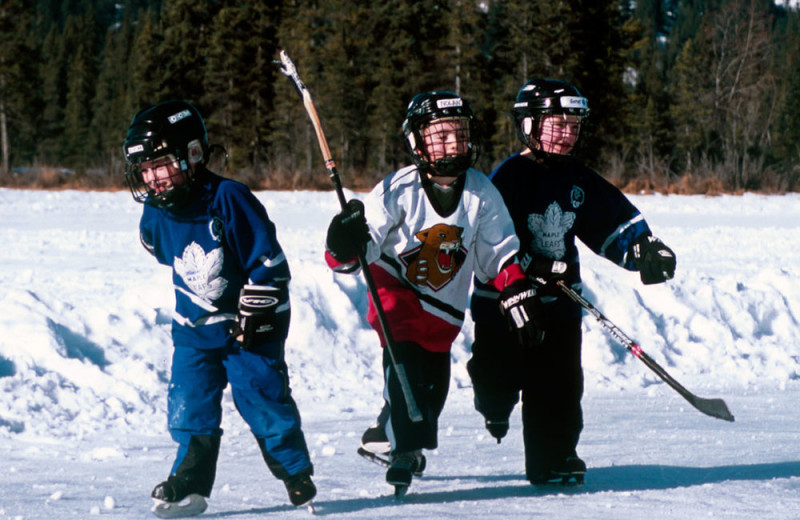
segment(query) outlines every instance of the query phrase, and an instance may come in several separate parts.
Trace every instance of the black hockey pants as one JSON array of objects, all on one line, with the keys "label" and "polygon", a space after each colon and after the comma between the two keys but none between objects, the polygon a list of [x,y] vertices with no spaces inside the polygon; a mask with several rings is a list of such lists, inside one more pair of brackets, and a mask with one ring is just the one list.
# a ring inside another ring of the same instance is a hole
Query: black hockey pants
[{"label": "black hockey pants", "polygon": [[473,384],[476,409],[488,420],[496,421],[507,419],[519,399],[520,391],[522,396],[522,418],[527,478],[532,479],[558,467],[569,456],[575,454],[583,424],[580,402],[583,394],[583,374],[581,364],[581,310],[571,303],[560,298],[544,305],[544,321],[547,325],[544,342],[536,347],[524,349],[519,346],[515,336],[510,333],[505,318],[496,311],[497,303],[492,300],[473,302],[473,317],[476,323],[472,357],[468,363],[468,368]]},{"label": "black hockey pants", "polygon": [[391,362],[388,352],[384,347],[383,360],[385,382],[384,395],[385,402],[389,409],[389,417],[386,426],[386,432],[392,446],[392,454],[424,449],[435,449],[438,445],[438,419],[444,406],[449,387],[450,373],[450,353],[429,352],[413,342],[399,342],[394,345],[395,360],[402,368],[411,389],[416,405],[422,416],[422,421],[414,422],[410,419],[406,400],[401,387],[397,372]]}]

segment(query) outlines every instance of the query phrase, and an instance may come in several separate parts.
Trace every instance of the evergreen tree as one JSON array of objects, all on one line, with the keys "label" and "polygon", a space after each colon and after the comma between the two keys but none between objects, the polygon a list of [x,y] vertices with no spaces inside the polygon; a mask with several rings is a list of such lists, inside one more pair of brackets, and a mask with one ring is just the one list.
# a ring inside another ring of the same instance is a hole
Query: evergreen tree
[{"label": "evergreen tree", "polygon": [[59,164],[60,150],[59,145],[64,126],[64,107],[66,96],[66,77],[68,52],[65,46],[65,42],[62,32],[57,25],[52,25],[42,45],[42,60],[39,76],[42,82],[42,112],[37,155],[40,161],[45,164]]},{"label": "evergreen tree", "polygon": [[120,149],[130,118],[135,109],[130,103],[129,86],[131,82],[128,70],[128,64],[133,36],[132,18],[136,15],[126,8],[121,22],[113,24],[107,33],[94,96],[91,104],[93,111],[89,138],[90,148],[97,154],[91,159],[107,173],[117,179],[121,179],[123,159]]},{"label": "evergreen tree", "polygon": [[173,99],[184,99],[188,101],[198,103],[205,94],[203,82],[206,64],[206,53],[210,43],[213,20],[222,7],[222,2],[217,1],[199,2],[192,0],[174,0],[165,4],[161,17],[164,38],[157,50],[158,60],[163,68],[163,76],[148,79],[158,83],[157,95],[160,100]]},{"label": "evergreen tree", "polygon": [[711,128],[711,107],[714,103],[710,98],[705,78],[706,65],[695,51],[691,39],[686,41],[672,71],[670,93],[671,104],[669,108],[669,113],[673,121],[675,144],[674,152],[682,171],[691,174],[696,174],[697,159],[702,155],[708,133]]},{"label": "evergreen tree", "polygon": [[789,36],[800,33],[800,10],[785,10],[776,36],[783,59],[775,65],[779,68],[781,95],[776,110],[778,116],[774,124],[775,143],[774,154],[778,162],[778,167],[781,174],[781,189],[796,190],[800,187],[800,119],[800,40]]},{"label": "evergreen tree", "polygon": [[128,89],[129,100],[128,105],[133,108],[133,112],[159,102],[161,86],[166,70],[159,56],[158,52],[163,40],[163,36],[157,14],[148,9],[138,16],[128,63],[130,82]]},{"label": "evergreen tree", "polygon": [[269,145],[270,123],[274,116],[273,109],[275,70],[271,62],[277,55],[276,44],[276,28],[280,25],[279,10],[264,4],[257,3],[250,5],[244,4],[223,8],[217,15],[214,21],[208,49],[208,62],[205,70],[204,85],[206,92],[203,102],[210,110],[207,122],[215,140],[220,141],[229,154],[231,168],[235,171],[250,167],[257,175],[263,167]]},{"label": "evergreen tree", "polygon": [[29,85],[36,76],[37,51],[27,35],[32,32],[33,22],[29,7],[24,0],[7,0],[0,5],[0,175],[9,175],[11,168],[12,158],[30,158],[30,147],[35,133],[31,108],[36,106],[35,98],[30,95],[33,90]]},{"label": "evergreen tree", "polygon": [[61,138],[60,158],[75,169],[79,175],[84,175],[90,162],[89,155],[92,151],[89,145],[89,129],[92,113],[91,101],[95,88],[95,80],[97,76],[96,55],[94,51],[94,16],[91,8],[88,13],[82,16],[69,15],[64,32],[64,39],[70,51],[71,58],[68,64],[67,77],[67,87],[64,110],[64,132]]}]

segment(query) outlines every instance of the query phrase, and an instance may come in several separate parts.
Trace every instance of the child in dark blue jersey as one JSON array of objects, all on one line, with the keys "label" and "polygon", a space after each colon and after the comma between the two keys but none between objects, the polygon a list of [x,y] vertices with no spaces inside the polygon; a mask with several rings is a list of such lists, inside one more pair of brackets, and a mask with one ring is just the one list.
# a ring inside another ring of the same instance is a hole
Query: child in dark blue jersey
[{"label": "child in dark blue jersey", "polygon": [[159,516],[198,514],[204,510],[213,485],[221,435],[221,401],[224,388],[230,383],[235,406],[252,430],[270,471],[285,483],[292,504],[307,504],[317,493],[311,478],[313,471],[298,412],[289,387],[287,366],[284,360],[284,345],[290,321],[289,268],[266,210],[245,185],[219,176],[205,168],[209,150],[205,123],[195,107],[183,101],[170,101],[140,110],[132,120],[123,148],[127,164],[126,180],[136,201],[145,203],[139,229],[142,244],[161,263],[172,267],[176,301],[172,330],[174,347],[168,397],[168,427],[171,435],[180,447],[168,479],[155,487],[152,494],[156,504],[154,511]]},{"label": "child in dark blue jersey", "polygon": [[639,271],[643,284],[660,283],[673,277],[676,265],[675,254],[652,234],[642,215],[619,190],[570,155],[579,137],[580,126],[589,113],[588,102],[570,83],[549,79],[534,79],[525,84],[518,94],[512,112],[518,134],[526,148],[506,159],[489,177],[501,193],[514,222],[521,245],[519,260],[529,278],[538,284],[537,293],[543,303],[544,342],[537,346],[519,345],[498,311],[496,290],[476,280],[471,306],[475,327],[475,341],[468,369],[473,381],[476,408],[485,416],[487,429],[499,441],[507,432],[509,415],[521,396],[526,478],[535,485],[555,481],[582,481],[587,467],[575,452],[583,426],[582,413],[583,375],[581,363],[581,309],[554,284],[560,279],[579,292],[581,283],[576,239],[580,239],[589,249],[628,270]]}]

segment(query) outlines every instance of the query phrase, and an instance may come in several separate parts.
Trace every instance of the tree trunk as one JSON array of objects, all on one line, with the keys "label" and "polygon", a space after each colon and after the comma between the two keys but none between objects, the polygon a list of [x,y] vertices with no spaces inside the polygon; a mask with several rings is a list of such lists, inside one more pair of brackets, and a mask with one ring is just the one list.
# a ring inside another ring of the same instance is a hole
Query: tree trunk
[{"label": "tree trunk", "polygon": [[[0,173],[4,175],[10,175],[9,150],[7,126],[7,118],[5,102],[3,99],[0,99],[0,146],[2,149],[2,167]],[[5,77],[0,74],[0,92],[5,92]]]}]

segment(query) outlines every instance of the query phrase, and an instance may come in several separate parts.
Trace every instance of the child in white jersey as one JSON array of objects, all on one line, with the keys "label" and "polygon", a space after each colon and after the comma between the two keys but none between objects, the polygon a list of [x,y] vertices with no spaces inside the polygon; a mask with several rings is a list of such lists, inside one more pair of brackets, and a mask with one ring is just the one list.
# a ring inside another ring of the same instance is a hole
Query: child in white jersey
[{"label": "child in white jersey", "polygon": [[[437,448],[438,419],[447,395],[450,376],[450,349],[463,323],[472,275],[500,290],[510,326],[531,343],[538,339],[538,299],[515,259],[519,246],[512,222],[500,195],[485,175],[472,168],[478,154],[473,114],[467,101],[450,91],[420,93],[411,100],[403,126],[414,164],[394,172],[374,188],[364,201],[351,200],[346,209],[333,219],[328,230],[326,260],[336,272],[357,272],[359,252],[369,266],[394,342],[387,346],[372,300],[367,318],[379,334],[384,349],[385,405],[377,431],[388,439],[390,465],[385,479],[399,490],[407,488],[414,473],[420,474],[425,461],[421,450]],[[421,420],[413,420],[402,387],[406,380]]]}]

